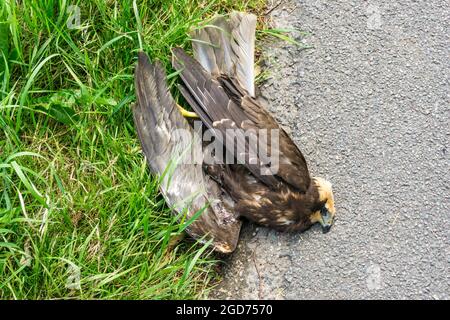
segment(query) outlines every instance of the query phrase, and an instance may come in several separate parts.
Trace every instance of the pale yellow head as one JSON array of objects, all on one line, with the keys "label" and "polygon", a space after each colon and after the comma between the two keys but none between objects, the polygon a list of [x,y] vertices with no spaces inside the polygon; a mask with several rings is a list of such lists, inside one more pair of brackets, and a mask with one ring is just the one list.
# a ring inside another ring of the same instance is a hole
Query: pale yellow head
[{"label": "pale yellow head", "polygon": [[319,177],[314,177],[313,181],[317,187],[319,194],[319,202],[324,203],[323,207],[313,213],[310,217],[311,223],[320,223],[324,232],[328,232],[333,224],[335,217],[336,213],[332,188],[331,182]]}]

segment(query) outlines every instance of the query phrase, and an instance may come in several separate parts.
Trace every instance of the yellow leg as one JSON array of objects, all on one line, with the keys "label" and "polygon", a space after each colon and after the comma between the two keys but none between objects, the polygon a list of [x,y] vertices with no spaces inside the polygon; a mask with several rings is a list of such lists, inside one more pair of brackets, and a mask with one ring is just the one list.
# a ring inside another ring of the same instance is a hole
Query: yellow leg
[{"label": "yellow leg", "polygon": [[195,112],[191,112],[186,110],[178,104],[177,105],[177,106],[182,115],[187,118],[199,118],[197,114]]}]

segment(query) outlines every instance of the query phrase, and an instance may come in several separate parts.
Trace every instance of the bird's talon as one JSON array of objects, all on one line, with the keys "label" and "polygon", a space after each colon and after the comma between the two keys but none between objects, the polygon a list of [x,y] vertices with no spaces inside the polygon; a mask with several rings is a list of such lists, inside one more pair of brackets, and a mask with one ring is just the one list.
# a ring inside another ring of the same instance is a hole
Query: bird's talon
[{"label": "bird's talon", "polygon": [[187,118],[199,118],[197,114],[194,112],[188,111],[182,107],[178,104],[177,105],[177,106],[182,115]]}]

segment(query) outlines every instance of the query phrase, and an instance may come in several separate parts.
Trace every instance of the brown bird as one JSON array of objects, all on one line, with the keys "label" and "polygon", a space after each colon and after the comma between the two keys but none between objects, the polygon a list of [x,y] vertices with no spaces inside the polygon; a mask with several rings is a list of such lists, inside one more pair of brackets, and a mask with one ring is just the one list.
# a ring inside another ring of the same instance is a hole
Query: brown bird
[{"label": "brown bird", "polygon": [[[135,123],[144,153],[152,171],[162,177],[160,189],[166,200],[176,213],[185,213],[189,219],[197,212],[200,216],[188,227],[187,232],[195,238],[212,239],[216,250],[229,253],[235,249],[241,224],[238,217],[244,217],[259,224],[284,231],[305,230],[318,221],[322,226],[324,231],[328,231],[333,223],[335,212],[333,195],[330,183],[323,179],[310,177],[305,159],[295,144],[264,107],[262,101],[255,93],[254,78],[254,50],[256,19],[255,15],[233,12],[228,18],[217,17],[204,27],[192,33],[195,60],[179,48],[173,49],[173,65],[180,73],[183,83],[179,88],[183,96],[199,117],[206,128],[210,129],[226,156],[231,156],[235,160],[233,164],[224,164],[220,162],[207,162],[205,154],[197,150],[192,140],[201,141],[202,132],[194,130],[182,116],[192,117],[196,115],[186,111],[175,103],[168,90],[164,73],[159,63],[153,64],[141,52],[135,74],[137,103],[133,110]],[[184,161],[186,155],[197,154],[197,162]],[[243,132],[244,135],[229,135],[229,130]],[[263,135],[265,131],[270,131],[270,137]],[[217,153],[212,156],[217,161]],[[277,157],[268,157],[269,153]],[[247,131],[255,134],[246,135]]]},{"label": "brown bird", "polygon": [[[179,86],[181,93],[205,125],[214,131],[228,152],[236,155],[236,145],[245,145],[244,154],[246,161],[242,164],[223,166],[207,166],[208,173],[228,191],[235,203],[235,210],[237,214],[262,225],[284,231],[304,230],[317,222],[321,224],[325,233],[332,226],[335,215],[334,201],[331,183],[321,178],[311,178],[304,157],[296,145],[270,114],[262,105],[262,100],[256,97],[254,82],[254,50],[256,17],[251,14],[233,12],[228,19],[220,16],[203,28],[195,30],[192,35],[195,60],[179,48],[173,50],[173,66],[180,73],[183,84]],[[268,152],[261,152],[250,139],[239,137],[227,137],[227,130],[256,131],[256,138],[267,143],[266,151],[276,149],[279,156],[276,172],[263,156]],[[258,132],[263,129],[270,130],[276,129],[280,136],[275,147],[269,138],[262,139]]]}]

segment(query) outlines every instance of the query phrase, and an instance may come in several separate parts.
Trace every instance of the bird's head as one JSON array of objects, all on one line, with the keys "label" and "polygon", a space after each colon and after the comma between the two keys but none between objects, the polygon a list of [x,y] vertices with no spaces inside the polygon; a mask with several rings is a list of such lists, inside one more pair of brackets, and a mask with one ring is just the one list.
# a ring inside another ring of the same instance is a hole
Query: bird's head
[{"label": "bird's head", "polygon": [[320,223],[323,231],[325,233],[329,231],[334,222],[336,212],[334,202],[334,198],[332,190],[332,186],[330,182],[322,178],[314,177],[313,180],[314,184],[316,185],[319,196],[319,206],[313,213],[310,217],[311,224]]}]

